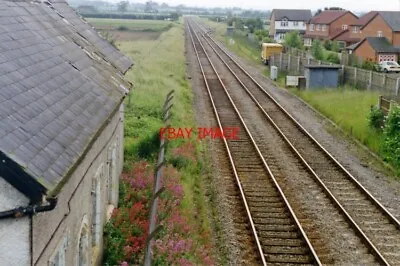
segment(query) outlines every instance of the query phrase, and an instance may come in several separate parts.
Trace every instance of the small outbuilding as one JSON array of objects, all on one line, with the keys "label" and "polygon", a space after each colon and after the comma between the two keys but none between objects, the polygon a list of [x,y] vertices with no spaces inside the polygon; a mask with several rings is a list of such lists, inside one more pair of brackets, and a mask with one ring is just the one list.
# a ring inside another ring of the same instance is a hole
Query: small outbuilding
[{"label": "small outbuilding", "polygon": [[306,85],[306,89],[319,88],[334,88],[338,87],[339,83],[339,72],[340,66],[322,65],[305,65],[305,69]]}]

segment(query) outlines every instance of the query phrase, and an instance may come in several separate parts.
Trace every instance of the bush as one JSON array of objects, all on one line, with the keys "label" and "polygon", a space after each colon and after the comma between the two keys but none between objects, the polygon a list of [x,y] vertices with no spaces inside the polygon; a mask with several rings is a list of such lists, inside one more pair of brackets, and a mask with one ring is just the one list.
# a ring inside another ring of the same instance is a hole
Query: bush
[{"label": "bush", "polygon": [[295,48],[302,49],[302,47],[303,43],[301,38],[298,32],[296,31],[292,32],[289,32],[285,34],[285,45],[289,47]]},{"label": "bush", "polygon": [[392,163],[398,170],[400,173],[400,105],[393,108],[388,117],[384,131],[384,146],[383,144],[386,160]]},{"label": "bush", "polygon": [[129,29],[127,26],[121,25],[117,27],[117,30],[122,31],[128,31]]},{"label": "bush", "polygon": [[370,60],[365,60],[367,61],[364,61],[361,67],[366,70],[376,70],[376,68],[375,63]]},{"label": "bush", "polygon": [[378,130],[382,130],[384,126],[385,122],[385,116],[383,111],[379,108],[375,106],[374,105],[371,109],[368,119],[369,123],[369,126],[373,128]]},{"label": "bush", "polygon": [[340,59],[337,53],[329,53],[329,55],[327,57],[327,61],[334,64],[340,64]]},{"label": "bush", "polygon": [[318,40],[314,40],[312,44],[311,51],[314,58],[314,59],[319,60],[323,60],[323,52],[321,42]]}]

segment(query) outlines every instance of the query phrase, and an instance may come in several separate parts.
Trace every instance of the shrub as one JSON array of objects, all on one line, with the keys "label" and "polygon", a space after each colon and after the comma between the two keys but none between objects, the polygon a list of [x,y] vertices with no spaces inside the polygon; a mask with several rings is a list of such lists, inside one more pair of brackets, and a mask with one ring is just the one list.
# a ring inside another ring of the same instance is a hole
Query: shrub
[{"label": "shrub", "polygon": [[329,53],[329,55],[327,57],[327,61],[334,64],[340,64],[340,59],[337,53]]},{"label": "shrub", "polygon": [[323,60],[323,51],[321,43],[319,40],[314,40],[312,44],[312,46],[311,51],[314,58],[314,59],[319,60]]},{"label": "shrub", "polygon": [[117,27],[117,30],[122,31],[128,31],[129,29],[127,26],[121,25]]},{"label": "shrub", "polygon": [[385,120],[385,116],[382,110],[379,108],[375,106],[374,105],[371,109],[368,119],[369,123],[369,126],[378,130],[382,130],[384,126]]},{"label": "shrub", "polygon": [[400,173],[400,106],[398,106],[393,108],[388,117],[384,131],[384,150],[386,159],[394,165]]},{"label": "shrub", "polygon": [[367,61],[364,61],[361,67],[364,69],[368,70],[372,70],[371,71],[376,69],[375,64],[375,63],[370,60],[365,60]]},{"label": "shrub", "polygon": [[298,32],[296,31],[292,32],[289,32],[285,34],[285,45],[289,47],[301,49],[303,43],[301,38]]}]

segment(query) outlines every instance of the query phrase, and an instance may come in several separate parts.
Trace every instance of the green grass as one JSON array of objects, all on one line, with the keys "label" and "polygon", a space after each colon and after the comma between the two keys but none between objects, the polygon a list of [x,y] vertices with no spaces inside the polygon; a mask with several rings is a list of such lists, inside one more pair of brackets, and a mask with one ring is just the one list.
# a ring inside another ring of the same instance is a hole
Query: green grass
[{"label": "green grass", "polygon": [[106,19],[90,18],[85,19],[93,26],[98,29],[114,30],[118,29],[118,27],[122,26],[126,27],[129,31],[163,31],[170,28],[173,23],[169,21],[157,20],[141,20],[119,19]]},{"label": "green grass", "polygon": [[[125,170],[129,169],[132,161],[141,160],[140,150],[156,149],[151,152],[154,156],[146,159],[151,160],[155,163],[155,157],[158,151],[158,136],[160,128],[165,126],[161,120],[162,109],[167,93],[174,89],[173,107],[171,113],[170,123],[172,127],[189,128],[196,128],[192,106],[193,101],[192,90],[186,78],[186,61],[184,51],[184,31],[183,24],[176,23],[172,28],[161,34],[157,40],[141,40],[117,42],[117,47],[127,55],[132,57],[135,63],[134,67],[126,76],[135,86],[126,100],[125,119]],[[167,154],[167,161],[171,159],[171,150],[189,141],[193,143],[197,157],[197,162],[183,163],[183,167],[178,167],[184,192],[184,199],[181,205],[183,210],[198,230],[193,236],[194,239],[205,239],[201,235],[210,231],[211,225],[207,215],[208,207],[205,194],[203,173],[206,168],[200,155],[201,144],[197,141],[195,136],[190,140],[172,140],[168,143]],[[206,237],[206,244],[210,244],[211,240]]]},{"label": "green grass", "polygon": [[368,124],[368,117],[371,106],[376,105],[378,101],[379,94],[375,92],[360,91],[347,88],[343,89],[329,89],[314,91],[300,91],[296,89],[290,90],[309,103],[327,117],[335,122],[340,127],[348,133],[356,138],[373,151],[380,154],[381,137],[375,130],[370,128]]},{"label": "green grass", "polygon": [[261,50],[254,45],[249,44],[247,39],[247,35],[246,37],[243,32],[238,31],[238,33],[231,37],[226,37],[226,32],[227,24],[224,22],[216,22],[206,19],[202,19],[203,22],[211,27],[215,30],[215,36],[217,40],[223,43],[229,50],[233,52],[237,55],[250,61],[261,63],[260,56]]}]

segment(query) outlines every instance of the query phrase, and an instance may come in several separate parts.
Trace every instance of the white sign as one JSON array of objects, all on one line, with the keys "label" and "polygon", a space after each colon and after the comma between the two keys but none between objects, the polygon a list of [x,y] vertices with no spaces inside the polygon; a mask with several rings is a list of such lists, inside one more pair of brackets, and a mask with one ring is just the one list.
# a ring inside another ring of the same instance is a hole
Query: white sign
[{"label": "white sign", "polygon": [[298,76],[287,76],[286,83],[287,86],[298,86]]}]

